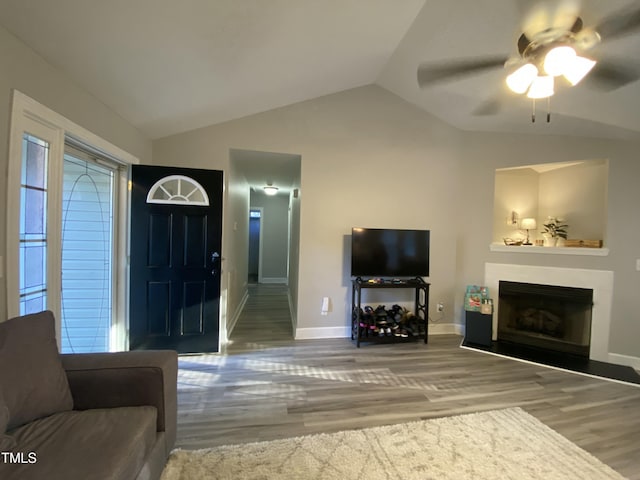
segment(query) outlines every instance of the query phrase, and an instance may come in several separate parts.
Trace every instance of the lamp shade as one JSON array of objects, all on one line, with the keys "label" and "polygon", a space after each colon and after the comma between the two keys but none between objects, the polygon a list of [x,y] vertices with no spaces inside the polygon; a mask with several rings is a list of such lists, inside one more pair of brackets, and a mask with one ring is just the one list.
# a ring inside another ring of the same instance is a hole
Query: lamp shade
[{"label": "lamp shade", "polygon": [[559,76],[565,73],[567,66],[576,58],[576,52],[571,46],[559,46],[550,50],[545,57],[543,67],[546,74],[552,76]]},{"label": "lamp shade", "polygon": [[574,86],[578,83],[589,73],[596,63],[595,61],[584,57],[575,56],[568,64],[563,73],[564,77]]},{"label": "lamp shade", "polygon": [[527,94],[527,97],[533,99],[538,99],[550,97],[554,94],[554,78],[551,76],[537,76],[534,80]]},{"label": "lamp shade", "polygon": [[274,186],[269,185],[264,187],[264,191],[266,195],[268,195],[272,196],[277,194],[278,192],[278,188]]},{"label": "lamp shade", "polygon": [[532,230],[536,228],[537,227],[537,223],[535,218],[523,218],[521,222],[521,229]]},{"label": "lamp shade", "polygon": [[527,63],[519,68],[509,75],[506,79],[507,86],[515,93],[522,94],[526,92],[537,75],[538,70],[532,63]]}]

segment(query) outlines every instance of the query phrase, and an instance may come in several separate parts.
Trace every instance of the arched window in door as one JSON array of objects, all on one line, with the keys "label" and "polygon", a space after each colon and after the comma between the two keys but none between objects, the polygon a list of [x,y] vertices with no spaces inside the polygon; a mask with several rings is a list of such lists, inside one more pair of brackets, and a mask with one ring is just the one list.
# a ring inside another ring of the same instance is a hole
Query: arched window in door
[{"label": "arched window in door", "polygon": [[147,203],[183,205],[192,205],[209,206],[209,199],[205,190],[198,182],[191,178],[181,175],[170,175],[159,180],[152,186],[147,195]]}]

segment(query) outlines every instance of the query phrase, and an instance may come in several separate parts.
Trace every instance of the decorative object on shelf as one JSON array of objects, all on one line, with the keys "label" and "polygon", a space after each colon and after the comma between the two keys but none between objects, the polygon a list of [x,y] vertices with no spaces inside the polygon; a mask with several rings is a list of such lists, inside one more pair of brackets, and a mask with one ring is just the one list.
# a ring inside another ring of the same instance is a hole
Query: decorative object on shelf
[{"label": "decorative object on shelf", "polygon": [[483,298],[481,301],[480,309],[480,313],[487,315],[492,314],[493,312],[493,299],[489,298]]},{"label": "decorative object on shelf", "polygon": [[546,221],[543,225],[543,229],[542,233],[544,238],[544,246],[556,246],[559,238],[567,239],[567,232],[568,224],[562,223],[565,221],[556,217],[548,216]]},{"label": "decorative object on shelf", "polygon": [[466,289],[464,307],[466,311],[480,311],[482,303],[489,298],[489,292],[488,287],[484,286],[472,285],[468,285]]},{"label": "decorative object on shelf", "polygon": [[603,240],[591,240],[573,239],[569,239],[565,241],[565,246],[568,247],[591,248],[603,248]]},{"label": "decorative object on shelf", "polygon": [[525,245],[533,245],[530,241],[530,230],[535,230],[537,227],[536,219],[534,218],[523,218],[521,222],[521,224],[520,228],[527,231],[526,241],[522,244]]},{"label": "decorative object on shelf", "polygon": [[522,244],[522,240],[516,240],[506,237],[502,239],[504,240],[505,245],[510,246],[521,246]]}]

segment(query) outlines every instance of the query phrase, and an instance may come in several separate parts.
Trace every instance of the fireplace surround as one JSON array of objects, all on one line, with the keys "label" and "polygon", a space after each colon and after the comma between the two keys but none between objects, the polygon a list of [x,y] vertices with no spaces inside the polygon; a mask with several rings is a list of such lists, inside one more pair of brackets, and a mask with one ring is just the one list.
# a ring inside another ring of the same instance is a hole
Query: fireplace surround
[{"label": "fireplace surround", "polygon": [[[609,271],[510,264],[485,263],[485,284],[489,289],[490,294],[494,299],[498,297],[500,281],[547,285],[592,290],[591,324],[589,335],[588,359],[609,362],[609,343],[613,286],[613,272]],[[496,341],[498,337],[498,320],[500,313],[500,303],[494,301],[495,311],[493,316],[492,337]]]}]

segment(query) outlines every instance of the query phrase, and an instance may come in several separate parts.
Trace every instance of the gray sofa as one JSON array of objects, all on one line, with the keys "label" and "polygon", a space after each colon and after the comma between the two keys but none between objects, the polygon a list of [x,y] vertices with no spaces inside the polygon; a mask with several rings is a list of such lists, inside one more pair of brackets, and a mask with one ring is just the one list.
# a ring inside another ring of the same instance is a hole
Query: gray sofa
[{"label": "gray sofa", "polygon": [[76,479],[89,480],[142,480],[159,479],[176,437],[177,393],[177,354],[173,351],[141,351],[93,354],[59,354],[55,339],[54,317],[50,311],[11,319],[0,324],[0,478],[4,480]]}]

